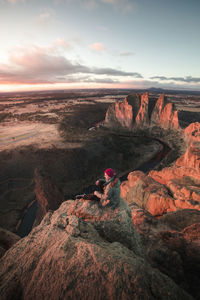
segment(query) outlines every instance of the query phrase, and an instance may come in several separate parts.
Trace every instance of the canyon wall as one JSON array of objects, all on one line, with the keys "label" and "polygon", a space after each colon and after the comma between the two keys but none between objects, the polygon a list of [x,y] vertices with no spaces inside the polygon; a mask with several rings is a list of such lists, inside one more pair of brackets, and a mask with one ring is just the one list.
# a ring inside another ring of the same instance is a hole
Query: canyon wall
[{"label": "canyon wall", "polygon": [[106,127],[113,128],[119,127],[131,130],[139,128],[144,128],[156,126],[166,129],[170,128],[175,129],[180,129],[178,118],[178,113],[173,104],[172,103],[168,103],[167,98],[163,93],[156,102],[149,98],[149,94],[146,93],[141,95],[130,95],[125,98],[123,102],[117,102],[113,104],[108,108],[105,119],[104,124]]},{"label": "canyon wall", "polygon": [[47,176],[36,170],[35,175],[35,192],[39,203],[41,215],[47,213],[40,224],[32,230],[28,236],[18,241],[14,240],[13,245],[4,255],[0,261],[0,292],[2,300],[13,299],[89,299],[173,299],[200,299],[199,285],[200,259],[200,174],[199,170],[200,154],[200,123],[191,124],[184,130],[179,127],[178,115],[173,105],[162,94],[156,102],[149,100],[148,92],[143,95],[128,96],[122,103],[118,102],[110,106],[105,116],[105,126],[115,130],[120,128],[128,130],[146,129],[147,135],[149,128],[161,128],[166,140],[165,131],[174,131],[174,144],[178,142],[176,132],[181,132],[181,137],[184,141],[186,150],[173,164],[160,170],[153,170],[146,174],[137,170],[129,173],[127,180],[121,184],[121,192],[122,198],[119,206],[114,210],[108,207],[101,208],[98,202],[85,200],[65,200],[63,196]]},{"label": "canyon wall", "polygon": [[[200,210],[200,122],[192,123],[184,129],[181,129],[179,125],[178,114],[172,103],[168,103],[167,99],[163,93],[153,105],[149,102],[148,93],[145,93],[141,98],[140,108],[138,110],[135,119],[129,120],[130,126],[124,129],[133,130],[136,134],[138,129],[143,129],[143,134],[156,136],[156,132],[155,127],[159,128],[162,132],[162,141],[168,144],[170,142],[165,132],[169,131],[173,132],[173,145],[179,144],[179,138],[183,141],[185,150],[183,154],[176,159],[170,166],[166,167],[159,171],[153,170],[146,174],[136,171],[130,173],[126,181],[122,183],[121,188],[122,197],[130,204],[135,203],[140,207],[148,211],[155,216],[160,216],[166,213],[182,209],[195,209]],[[105,126],[109,125],[109,127],[115,129],[114,124],[108,124],[110,111],[109,110],[105,120]],[[119,104],[123,107],[127,102]],[[151,104],[151,108],[148,114],[149,104]],[[134,110],[134,104],[132,104],[132,113]],[[113,109],[112,113],[114,116],[115,112]],[[121,125],[126,123],[121,121]]]}]

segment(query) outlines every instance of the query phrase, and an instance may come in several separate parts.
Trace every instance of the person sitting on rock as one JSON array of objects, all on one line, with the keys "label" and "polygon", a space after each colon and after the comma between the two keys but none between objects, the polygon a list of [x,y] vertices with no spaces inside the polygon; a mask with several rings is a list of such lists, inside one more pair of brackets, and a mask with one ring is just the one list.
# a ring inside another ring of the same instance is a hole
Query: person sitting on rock
[{"label": "person sitting on rock", "polygon": [[94,191],[94,195],[98,197],[102,206],[109,206],[114,209],[119,205],[120,199],[120,181],[118,177],[116,175],[113,169],[109,168],[105,170],[104,174],[105,180],[103,179],[97,180],[96,183],[97,186],[102,184],[103,182],[103,193],[101,193],[98,191]]}]

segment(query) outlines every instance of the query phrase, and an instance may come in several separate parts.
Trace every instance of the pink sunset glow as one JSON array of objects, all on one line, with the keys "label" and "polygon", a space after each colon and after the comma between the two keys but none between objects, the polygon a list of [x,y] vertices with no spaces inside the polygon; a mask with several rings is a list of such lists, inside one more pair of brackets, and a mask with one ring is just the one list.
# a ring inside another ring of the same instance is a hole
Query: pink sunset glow
[{"label": "pink sunset glow", "polygon": [[[66,89],[72,86],[110,88],[120,87],[145,88],[152,87],[200,90],[200,77],[196,63],[200,61],[199,52],[195,50],[200,48],[196,23],[199,22],[198,6],[196,2],[188,7],[182,7],[182,14],[177,10],[178,2],[171,5],[167,3],[162,5],[156,1],[150,7],[148,3],[139,4],[131,0],[109,0],[75,1],[49,0],[45,7],[42,2],[37,4],[32,0],[0,0],[0,25],[2,29],[0,56],[0,91],[25,88],[34,90],[36,86],[53,89],[57,86],[65,84]],[[163,10],[167,13],[166,20],[171,20],[170,24],[158,18]],[[181,40],[188,47],[182,47]],[[187,19],[182,15],[187,13]],[[160,29],[165,27],[165,31]]]}]

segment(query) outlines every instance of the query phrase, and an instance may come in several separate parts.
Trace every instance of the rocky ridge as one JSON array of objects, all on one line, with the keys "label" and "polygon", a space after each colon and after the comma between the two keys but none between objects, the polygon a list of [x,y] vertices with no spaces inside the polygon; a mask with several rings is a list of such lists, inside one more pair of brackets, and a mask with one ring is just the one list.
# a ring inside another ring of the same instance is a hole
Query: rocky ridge
[{"label": "rocky ridge", "polygon": [[[121,128],[124,130],[141,133],[141,129],[148,135],[155,137],[161,135],[159,130],[163,130],[162,140],[168,143],[167,137],[165,137],[165,133],[172,132],[174,143],[178,143],[177,136],[182,139],[182,155],[174,160],[173,164],[159,171],[153,170],[146,174],[136,171],[129,174],[127,181],[122,183],[121,187],[122,193],[122,197],[129,203],[134,202],[142,208],[148,210],[153,216],[159,216],[178,209],[187,208],[196,209],[200,210],[200,122],[192,123],[187,128],[183,129],[179,126],[178,113],[173,104],[168,102],[166,97],[163,93],[156,102],[149,99],[148,92],[140,96],[138,95],[130,95],[121,103],[112,104],[107,111],[105,119],[105,126],[112,129]],[[128,123],[124,122],[128,118]]]},{"label": "rocky ridge", "polygon": [[164,129],[170,129],[168,128],[176,129],[180,129],[178,118],[178,113],[172,103],[168,103],[167,98],[163,93],[156,102],[149,98],[148,93],[140,95],[130,95],[125,98],[123,102],[118,102],[111,104],[106,113],[104,124],[106,127],[113,128],[119,127],[120,128],[132,130],[134,129],[157,126]]},{"label": "rocky ridge", "polygon": [[17,299],[121,299],[194,299],[184,289],[178,286],[172,279],[155,268],[145,259],[140,238],[132,223],[130,209],[123,200],[119,208],[114,211],[109,208],[102,209],[93,201],[69,201],[64,202],[54,213],[49,211],[42,222],[27,237],[22,239],[9,250],[1,260],[0,276],[1,280],[0,291],[2,300]]},{"label": "rocky ridge", "polygon": [[[121,200],[120,207],[113,211],[109,208],[101,209],[96,201],[72,200],[64,201],[55,212],[49,211],[39,226],[35,227],[27,237],[22,239],[6,252],[0,262],[0,292],[3,299],[139,299],[199,299],[200,243],[199,180],[199,123],[192,124],[183,131],[178,124],[178,115],[172,105],[168,105],[164,96],[159,97],[158,106],[148,101],[148,94],[141,96],[127,97],[124,102],[112,105],[107,111],[105,125],[113,129],[120,128],[131,131],[143,128],[153,128],[161,126],[163,130],[177,130],[184,140],[186,147],[186,152],[176,160],[174,164],[159,171],[151,171],[148,175],[138,171],[129,173],[128,180],[121,185],[122,195],[126,202]],[[55,191],[54,185],[42,178],[37,183],[36,194],[41,195],[45,194],[45,202],[51,196],[51,191],[46,194],[42,192],[49,188]],[[171,121],[162,122],[168,116]],[[156,119],[156,111],[160,118]],[[62,200],[62,195],[57,198]]]}]

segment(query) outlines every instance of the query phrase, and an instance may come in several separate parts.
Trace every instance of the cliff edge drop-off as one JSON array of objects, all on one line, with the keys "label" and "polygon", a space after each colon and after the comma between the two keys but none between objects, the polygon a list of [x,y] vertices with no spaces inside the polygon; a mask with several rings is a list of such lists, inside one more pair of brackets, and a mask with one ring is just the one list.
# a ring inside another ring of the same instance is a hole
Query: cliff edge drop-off
[{"label": "cliff edge drop-off", "polygon": [[35,175],[35,192],[39,206],[39,210],[35,226],[27,237],[21,238],[2,230],[2,239],[4,243],[0,265],[0,294],[2,300],[57,299],[132,299],[136,300],[151,299],[186,299],[199,299],[200,295],[200,210],[200,122],[193,123],[183,128],[172,103],[168,103],[166,97],[162,94],[155,103],[146,93],[142,95],[130,95],[122,102],[116,102],[108,108],[103,125],[103,130],[109,130],[116,134],[127,135],[141,135],[159,140],[169,145],[171,150],[166,158],[153,170],[148,173],[136,170],[129,173],[128,177],[121,185],[121,193],[122,199],[119,207],[114,210],[108,207],[100,208],[97,202],[80,199],[76,200],[65,199],[60,190],[52,183],[50,178],[36,168]]}]

